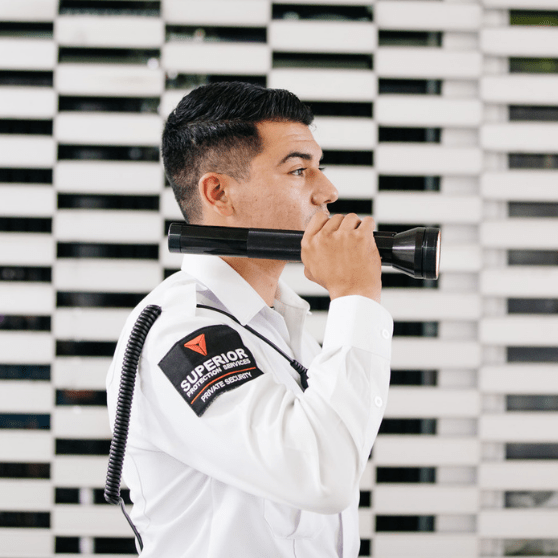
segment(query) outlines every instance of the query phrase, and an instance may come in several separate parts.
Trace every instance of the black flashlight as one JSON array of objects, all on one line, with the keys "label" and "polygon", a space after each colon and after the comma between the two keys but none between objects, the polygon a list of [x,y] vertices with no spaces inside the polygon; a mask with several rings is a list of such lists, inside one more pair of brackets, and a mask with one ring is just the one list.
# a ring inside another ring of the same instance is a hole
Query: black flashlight
[{"label": "black flashlight", "polygon": [[[301,262],[301,242],[304,232],[300,231],[271,229],[241,228],[193,225],[182,223],[171,223],[168,232],[168,247],[171,252],[218,255],[281,260],[293,262]],[[419,279],[437,279],[439,272],[441,234],[440,229],[432,227],[417,227],[400,233],[390,232],[373,232],[383,265],[388,265],[412,277]]]}]

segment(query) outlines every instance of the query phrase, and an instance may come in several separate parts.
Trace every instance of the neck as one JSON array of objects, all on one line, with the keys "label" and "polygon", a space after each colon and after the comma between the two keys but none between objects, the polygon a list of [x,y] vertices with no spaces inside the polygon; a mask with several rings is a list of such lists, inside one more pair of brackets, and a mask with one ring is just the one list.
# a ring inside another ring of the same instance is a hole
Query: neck
[{"label": "neck", "polygon": [[262,298],[268,306],[273,306],[276,294],[279,278],[284,268],[286,263],[282,261],[261,259],[257,259],[233,257],[223,257],[221,258],[246,280]]}]

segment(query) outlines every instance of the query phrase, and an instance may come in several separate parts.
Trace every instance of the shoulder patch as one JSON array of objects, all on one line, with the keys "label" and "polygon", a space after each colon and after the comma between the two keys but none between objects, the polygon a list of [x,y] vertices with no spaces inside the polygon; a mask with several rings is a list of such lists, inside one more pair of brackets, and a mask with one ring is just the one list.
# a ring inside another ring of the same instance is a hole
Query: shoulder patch
[{"label": "shoulder patch", "polygon": [[198,416],[202,415],[213,401],[220,395],[264,374],[258,368],[252,354],[244,344],[238,332],[228,326],[218,325],[202,328],[185,337],[175,344],[160,362],[159,366],[180,394]]}]

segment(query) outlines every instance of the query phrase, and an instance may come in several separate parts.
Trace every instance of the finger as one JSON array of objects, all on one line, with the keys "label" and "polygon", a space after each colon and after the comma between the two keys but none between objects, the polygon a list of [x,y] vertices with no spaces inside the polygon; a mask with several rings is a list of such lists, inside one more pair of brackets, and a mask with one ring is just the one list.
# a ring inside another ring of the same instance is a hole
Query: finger
[{"label": "finger", "polygon": [[359,233],[363,235],[363,238],[367,239],[370,243],[370,245],[377,249],[376,245],[376,241],[374,235],[374,230],[376,225],[374,219],[371,217],[365,217],[358,228]]},{"label": "finger", "polygon": [[374,220],[372,217],[368,216],[362,219],[360,224],[358,228],[362,230],[368,231],[372,231],[374,230],[376,225]]},{"label": "finger", "polygon": [[358,228],[358,233],[364,238],[368,239],[371,243],[375,244],[374,232],[375,226],[375,220],[371,217],[366,217],[362,219],[362,220]]},{"label": "finger", "polygon": [[346,215],[341,224],[339,229],[348,230],[353,230],[359,227],[361,220],[356,214],[352,213]]},{"label": "finger", "polygon": [[304,267],[304,274],[306,278],[313,282],[316,282],[312,274],[307,267]]},{"label": "finger", "polygon": [[313,235],[320,231],[323,227],[328,221],[329,219],[328,215],[318,210],[312,217],[305,230],[305,235]]},{"label": "finger", "polygon": [[339,229],[340,226],[343,221],[345,216],[342,214],[336,214],[329,218],[328,222],[324,224],[323,229],[324,233],[332,233]]}]

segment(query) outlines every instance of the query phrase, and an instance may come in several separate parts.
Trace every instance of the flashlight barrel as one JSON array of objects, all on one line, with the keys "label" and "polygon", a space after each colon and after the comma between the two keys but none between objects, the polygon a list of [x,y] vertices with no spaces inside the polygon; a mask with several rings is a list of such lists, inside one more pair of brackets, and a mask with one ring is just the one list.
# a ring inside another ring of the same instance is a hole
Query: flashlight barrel
[{"label": "flashlight barrel", "polygon": [[[182,223],[171,223],[168,234],[168,245],[171,252],[243,257],[279,260],[293,262],[301,262],[301,242],[304,232],[291,230],[241,228],[193,225]],[[415,278],[437,279],[438,275],[440,231],[435,228],[418,227],[401,233],[378,231],[374,232],[375,240],[383,265],[389,265]]]},{"label": "flashlight barrel", "polygon": [[301,242],[304,232],[300,231],[269,229],[255,229],[194,225],[182,223],[170,223],[168,235],[168,244],[170,252],[246,257],[262,259],[272,259],[296,262],[301,262]]},{"label": "flashlight barrel", "polygon": [[301,262],[301,242],[304,232],[300,231],[284,230],[281,235],[277,235],[277,230],[259,229],[249,229],[247,238],[246,251],[248,257]]}]

